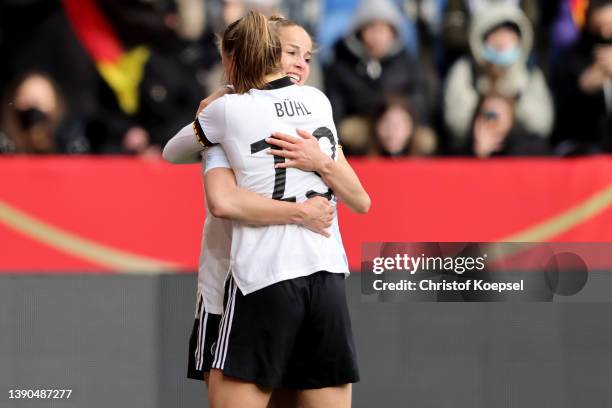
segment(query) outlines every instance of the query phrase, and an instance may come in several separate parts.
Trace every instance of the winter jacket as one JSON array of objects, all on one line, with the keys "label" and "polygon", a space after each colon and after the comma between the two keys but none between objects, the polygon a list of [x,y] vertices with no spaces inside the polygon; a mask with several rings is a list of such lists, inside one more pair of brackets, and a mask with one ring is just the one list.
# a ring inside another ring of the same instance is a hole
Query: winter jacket
[{"label": "winter jacket", "polygon": [[[396,6],[388,0],[364,0],[360,4],[355,13],[348,33],[334,45],[332,61],[324,66],[325,89],[334,109],[334,116],[337,121],[353,115],[367,115],[386,93],[400,94],[409,98],[421,120],[426,122],[428,118],[428,98],[424,79],[418,62],[408,51],[400,33],[402,16]],[[379,60],[369,57],[363,44],[358,37],[360,29],[369,22],[387,21],[396,31],[396,41],[385,56]]]},{"label": "winter jacket", "polygon": [[[519,9],[513,6],[504,4],[495,4],[488,7],[475,16],[471,27],[469,40],[471,53],[471,57],[464,57],[456,62],[450,70],[444,92],[444,120],[454,146],[462,146],[469,134],[471,121],[481,98],[492,93],[516,100],[515,119],[526,131],[544,138],[548,137],[553,127],[554,115],[553,101],[543,73],[538,67],[529,65],[528,61],[533,41],[533,31],[529,21]],[[507,22],[515,24],[520,31],[521,47],[521,54],[518,60],[510,66],[494,87],[491,80],[485,73],[486,62],[483,57],[485,34],[493,28]]]},{"label": "winter jacket", "polygon": [[559,146],[558,153],[565,155],[603,152],[612,152],[612,98],[606,98],[605,88],[609,88],[608,95],[612,94],[612,79],[604,88],[592,93],[585,93],[579,88],[580,75],[595,62],[593,54],[598,46],[607,45],[584,29],[578,44],[563,57],[563,64],[559,65],[558,74],[556,80],[556,92],[559,115],[556,133],[556,142],[564,142]]}]

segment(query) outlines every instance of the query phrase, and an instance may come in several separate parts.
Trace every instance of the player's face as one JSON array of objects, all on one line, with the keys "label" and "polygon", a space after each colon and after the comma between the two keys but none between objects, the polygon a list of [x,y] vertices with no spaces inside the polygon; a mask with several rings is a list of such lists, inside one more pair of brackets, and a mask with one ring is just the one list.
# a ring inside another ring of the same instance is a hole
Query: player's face
[{"label": "player's face", "polygon": [[310,37],[306,31],[302,28],[297,26],[284,27],[279,29],[279,36],[281,41],[282,49],[281,65],[284,73],[291,78],[294,83],[299,85],[303,85],[309,77],[310,71],[310,63],[312,51],[312,42]]}]

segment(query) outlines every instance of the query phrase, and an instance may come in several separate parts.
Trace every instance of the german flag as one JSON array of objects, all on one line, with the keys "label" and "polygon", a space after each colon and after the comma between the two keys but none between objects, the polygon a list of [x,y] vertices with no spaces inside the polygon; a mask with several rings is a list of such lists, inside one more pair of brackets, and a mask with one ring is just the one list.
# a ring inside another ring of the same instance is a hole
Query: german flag
[{"label": "german flag", "polygon": [[137,112],[139,105],[139,96],[138,89],[143,76],[144,68],[150,56],[150,50],[144,46],[139,46],[129,50],[124,49],[111,24],[104,15],[95,0],[63,0],[62,4],[70,24],[78,39],[87,52],[94,61],[98,71],[101,76],[113,91],[120,107],[127,114],[133,114]]}]

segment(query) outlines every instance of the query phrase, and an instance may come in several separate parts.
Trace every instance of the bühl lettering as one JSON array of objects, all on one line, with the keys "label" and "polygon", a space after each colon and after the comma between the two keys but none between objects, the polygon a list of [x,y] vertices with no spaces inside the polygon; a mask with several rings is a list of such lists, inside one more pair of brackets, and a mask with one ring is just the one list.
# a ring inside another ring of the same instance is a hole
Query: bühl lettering
[{"label": "b\u00fchl lettering", "polygon": [[295,101],[287,99],[280,103],[274,103],[276,111],[277,117],[285,117],[304,116],[312,114],[302,102]]}]

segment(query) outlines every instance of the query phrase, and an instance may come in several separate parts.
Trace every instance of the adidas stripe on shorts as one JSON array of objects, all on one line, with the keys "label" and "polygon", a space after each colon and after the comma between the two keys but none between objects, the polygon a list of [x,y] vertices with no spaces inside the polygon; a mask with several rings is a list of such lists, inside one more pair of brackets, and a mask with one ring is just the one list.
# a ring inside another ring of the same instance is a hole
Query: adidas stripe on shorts
[{"label": "adidas stripe on shorts", "polygon": [[208,313],[205,311],[203,299],[201,296],[198,303],[198,308],[189,343],[188,372],[187,377],[193,379],[204,380],[204,373],[210,371],[213,359],[221,315]]},{"label": "adidas stripe on shorts", "polygon": [[313,274],[279,282],[246,295],[242,294],[231,277],[226,281],[225,305],[212,367],[222,370],[224,375],[251,382],[267,388],[312,389],[357,382],[359,378],[355,349],[345,293],[344,275],[338,273],[318,272]]}]

